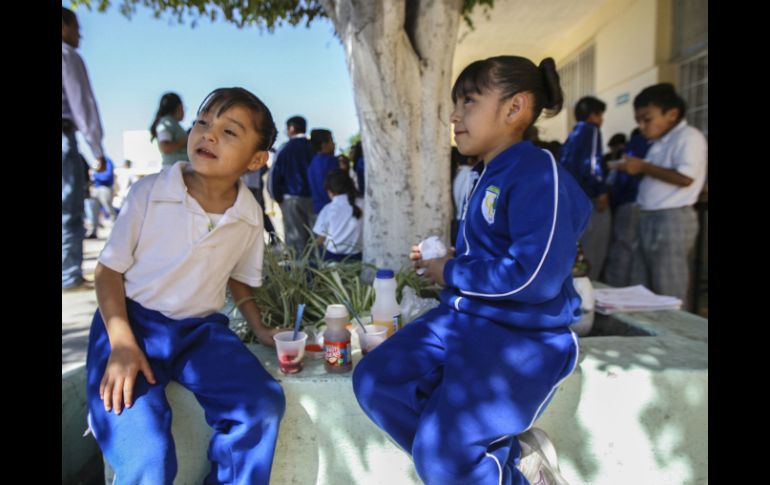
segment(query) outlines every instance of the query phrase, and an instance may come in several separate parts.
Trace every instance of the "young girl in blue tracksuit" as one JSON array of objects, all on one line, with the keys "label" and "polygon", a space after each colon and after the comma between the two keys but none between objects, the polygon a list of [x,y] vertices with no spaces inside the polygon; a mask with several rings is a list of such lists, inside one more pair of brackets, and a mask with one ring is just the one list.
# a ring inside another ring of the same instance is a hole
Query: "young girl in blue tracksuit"
[{"label": "young girl in blue tracksuit", "polygon": [[591,214],[591,202],[573,179],[548,152],[523,139],[523,134],[545,108],[554,114],[561,109],[562,95],[553,59],[544,59],[539,67],[523,57],[501,56],[471,63],[460,75],[452,90],[455,139],[461,153],[484,161],[473,167],[480,175],[469,195],[459,229],[456,255],[423,261],[416,245],[410,256],[429,278],[443,286],[440,306],[406,326],[366,356],[358,365],[353,376],[354,391],[365,413],[412,456],[418,475],[427,484],[525,484],[528,480],[560,484],[557,472],[543,460],[525,475],[517,468],[522,450],[537,450],[531,430],[522,447],[516,436],[530,429],[561,383],[577,365],[578,341],[567,326],[578,320],[580,299],[574,289],[571,274],[578,240]]}]

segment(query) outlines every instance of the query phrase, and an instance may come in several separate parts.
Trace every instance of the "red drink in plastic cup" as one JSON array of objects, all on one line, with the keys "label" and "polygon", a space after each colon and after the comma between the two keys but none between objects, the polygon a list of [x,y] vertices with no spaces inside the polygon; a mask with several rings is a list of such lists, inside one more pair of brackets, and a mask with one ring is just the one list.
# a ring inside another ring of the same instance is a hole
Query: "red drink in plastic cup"
[{"label": "red drink in plastic cup", "polygon": [[296,361],[297,355],[284,354],[279,356],[279,368],[282,373],[287,374],[291,374],[296,373],[302,370],[303,366],[303,360]]},{"label": "red drink in plastic cup", "polygon": [[307,335],[303,332],[298,332],[296,339],[294,339],[292,331],[285,331],[274,335],[273,337],[276,345],[276,349],[280,371],[285,374],[291,374],[296,373],[302,370],[305,346]]}]

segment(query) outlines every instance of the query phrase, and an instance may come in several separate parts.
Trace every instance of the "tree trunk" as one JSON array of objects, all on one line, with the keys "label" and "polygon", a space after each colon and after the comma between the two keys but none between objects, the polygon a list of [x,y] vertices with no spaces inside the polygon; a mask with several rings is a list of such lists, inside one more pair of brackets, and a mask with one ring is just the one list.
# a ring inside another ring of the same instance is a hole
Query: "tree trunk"
[{"label": "tree trunk", "polygon": [[408,261],[409,247],[430,235],[438,235],[448,243],[452,209],[450,179],[450,116],[452,108],[450,96],[452,64],[462,4],[461,0],[426,0],[403,2],[388,0],[357,1],[353,0],[321,0],[344,45],[361,129],[365,159],[364,261],[397,270]]}]

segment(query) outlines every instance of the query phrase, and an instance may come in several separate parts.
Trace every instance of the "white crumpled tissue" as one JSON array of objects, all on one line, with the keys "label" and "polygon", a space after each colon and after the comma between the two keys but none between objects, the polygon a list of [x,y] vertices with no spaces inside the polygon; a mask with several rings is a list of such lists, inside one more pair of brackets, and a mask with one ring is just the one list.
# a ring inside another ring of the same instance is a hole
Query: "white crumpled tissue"
[{"label": "white crumpled tissue", "polygon": [[[447,249],[446,247],[439,237],[434,235],[427,238],[420,242],[418,246],[421,253],[421,259],[424,260],[434,259],[444,257],[447,253]],[[420,268],[416,271],[419,276],[425,273],[425,268]]]}]

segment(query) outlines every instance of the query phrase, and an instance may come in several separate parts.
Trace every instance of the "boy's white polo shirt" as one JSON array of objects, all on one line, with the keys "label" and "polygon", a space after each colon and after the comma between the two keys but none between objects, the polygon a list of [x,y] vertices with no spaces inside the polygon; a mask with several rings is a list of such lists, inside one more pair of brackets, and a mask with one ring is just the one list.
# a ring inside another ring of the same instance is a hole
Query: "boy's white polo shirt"
[{"label": "boy's white polo shirt", "polygon": [[687,124],[686,120],[683,120],[665,135],[651,145],[645,159],[658,166],[674,170],[694,180],[689,186],[683,187],[665,182],[648,175],[644,177],[640,183],[637,199],[641,209],[646,211],[678,208],[690,206],[696,203],[705,181],[707,169],[707,143],[703,134],[697,129]]},{"label": "boy's white polo shirt", "polygon": [[[353,216],[352,209],[347,195],[337,195],[332,198],[331,202],[324,206],[317,218],[313,228],[314,233],[326,237],[324,244],[326,250],[336,254],[354,254],[362,251],[362,233],[363,215],[357,219]],[[356,199],[356,205],[361,208],[361,199]]]},{"label": "boy's white polo shirt", "polygon": [[132,186],[117,219],[107,242],[99,257],[99,262],[124,275],[126,296],[147,308],[158,311],[172,319],[204,316],[220,310],[224,304],[226,283],[230,277],[253,287],[261,286],[264,244],[261,209],[242,181],[238,180],[238,192],[234,205],[228,209],[214,229],[209,232],[210,220],[198,202],[188,194],[182,175],[183,170],[189,170],[189,163],[180,161],[156,174],[146,176]]}]

